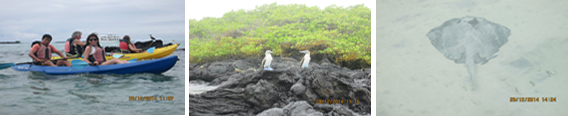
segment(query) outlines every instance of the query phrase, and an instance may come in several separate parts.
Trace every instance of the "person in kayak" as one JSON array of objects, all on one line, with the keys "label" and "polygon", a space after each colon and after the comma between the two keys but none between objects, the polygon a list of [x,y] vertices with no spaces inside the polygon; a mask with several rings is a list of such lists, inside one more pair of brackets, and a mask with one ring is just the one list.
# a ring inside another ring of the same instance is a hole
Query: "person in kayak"
[{"label": "person in kayak", "polygon": [[121,51],[128,53],[134,52],[135,53],[142,52],[142,49],[137,49],[134,44],[130,41],[130,37],[127,35],[126,34],[120,42],[120,47]]},{"label": "person in kayak", "polygon": [[77,57],[81,56],[84,51],[84,46],[87,44],[80,41],[82,33],[79,31],[75,31],[74,33],[73,31],[72,37],[68,39],[67,40],[65,44],[65,52],[67,56]]},{"label": "person in kayak", "polygon": [[[66,59],[68,58],[66,56],[51,45],[50,46],[51,39],[52,41],[52,36],[48,34],[44,34],[42,38],[42,39],[41,43],[37,44],[31,44],[33,45],[30,51],[29,55],[33,60],[35,65],[54,66],[60,66],[64,65],[67,66],[71,66],[71,62],[70,64]],[[51,55],[52,53],[56,53],[64,59],[58,60],[51,61]]]},{"label": "person in kayak", "polygon": [[96,65],[100,65],[119,64],[128,63],[128,61],[122,60],[115,58],[114,58],[110,60],[106,60],[105,55],[106,54],[104,49],[101,46],[99,42],[99,39],[97,35],[93,33],[88,36],[87,41],[86,47],[84,53],[84,61],[89,64]]}]

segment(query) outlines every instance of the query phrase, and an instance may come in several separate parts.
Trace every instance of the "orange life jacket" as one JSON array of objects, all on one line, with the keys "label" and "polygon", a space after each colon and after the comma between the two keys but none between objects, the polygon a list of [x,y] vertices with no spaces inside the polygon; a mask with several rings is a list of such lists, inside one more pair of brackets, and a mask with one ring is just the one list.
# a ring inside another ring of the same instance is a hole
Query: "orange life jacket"
[{"label": "orange life jacket", "polygon": [[52,51],[50,46],[46,46],[40,43],[39,46],[40,44],[40,48],[33,54],[38,58],[44,60],[50,60],[51,58]]},{"label": "orange life jacket", "polygon": [[82,55],[84,51],[84,47],[82,47],[79,45],[73,45],[73,44],[76,39],[74,38],[70,38],[66,41],[65,46],[65,52],[73,55],[80,54],[77,56],[81,56]]},{"label": "orange life jacket", "polygon": [[[64,52],[69,53],[71,50],[70,45],[73,43],[70,41],[73,41],[69,39],[67,40],[66,41],[66,42],[64,46],[65,47]],[[72,37],[71,39],[73,39]]]}]

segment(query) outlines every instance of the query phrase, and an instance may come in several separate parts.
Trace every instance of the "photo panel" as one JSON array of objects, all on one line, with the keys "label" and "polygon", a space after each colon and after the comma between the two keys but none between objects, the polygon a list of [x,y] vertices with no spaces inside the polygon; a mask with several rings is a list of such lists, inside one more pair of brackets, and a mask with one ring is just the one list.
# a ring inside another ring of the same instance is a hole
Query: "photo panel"
[{"label": "photo panel", "polygon": [[566,75],[568,62],[564,60],[566,56],[568,38],[567,33],[567,15],[568,8],[564,7],[568,2],[559,0],[547,1],[513,0],[483,0],[479,1],[463,0],[447,0],[435,1],[415,0],[405,1],[377,0],[376,37],[376,61],[373,66],[376,73],[375,115],[385,116],[398,115],[464,115],[468,116],[491,115],[513,115],[517,116],[542,115],[558,116],[568,114],[566,110],[568,103],[564,100],[568,93],[561,89],[568,85],[562,83],[568,82]]},{"label": "photo panel", "polygon": [[290,0],[283,1],[277,0],[269,1],[193,1],[186,3],[187,33],[187,55],[188,115],[258,115],[262,116],[289,115],[372,115],[371,98],[372,91],[371,87],[372,23],[375,2],[362,0],[346,1],[331,1],[327,2]]},{"label": "photo panel", "polygon": [[186,55],[185,48],[186,44],[185,33],[185,0],[169,0],[165,1],[151,0],[98,0],[94,1],[80,0],[76,1],[42,0],[25,1],[5,0],[0,5],[0,55],[0,96],[0,115],[154,115],[184,115],[186,111],[186,93],[185,89]]}]

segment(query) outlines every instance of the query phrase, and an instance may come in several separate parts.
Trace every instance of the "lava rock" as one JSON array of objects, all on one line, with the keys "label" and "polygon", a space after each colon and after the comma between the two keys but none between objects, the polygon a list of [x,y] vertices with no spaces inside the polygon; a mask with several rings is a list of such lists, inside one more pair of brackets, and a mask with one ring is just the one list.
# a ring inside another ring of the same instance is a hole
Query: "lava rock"
[{"label": "lava rock", "polygon": [[297,102],[291,103],[283,108],[285,113],[290,116],[323,116],[323,113],[317,111],[313,109],[313,107],[305,101],[299,101]]},{"label": "lava rock", "polygon": [[[361,70],[352,70],[324,61],[320,64],[311,62],[308,68],[300,68],[298,60],[290,58],[281,58],[275,57],[271,65],[274,70],[270,71],[266,71],[256,68],[262,59],[234,59],[210,63],[206,63],[197,65],[190,65],[188,81],[201,80],[210,84],[219,86],[217,89],[194,95],[189,94],[189,105],[190,115],[279,115],[281,110],[286,115],[347,115],[370,114],[371,110],[371,79],[365,71]],[[328,100],[331,99],[356,100],[359,103],[352,103],[336,104],[333,106],[318,105],[318,100]],[[236,72],[235,68],[241,70]]]},{"label": "lava rock", "polygon": [[280,108],[272,108],[267,110],[266,110],[256,115],[257,116],[288,116],[284,114],[284,110]]}]

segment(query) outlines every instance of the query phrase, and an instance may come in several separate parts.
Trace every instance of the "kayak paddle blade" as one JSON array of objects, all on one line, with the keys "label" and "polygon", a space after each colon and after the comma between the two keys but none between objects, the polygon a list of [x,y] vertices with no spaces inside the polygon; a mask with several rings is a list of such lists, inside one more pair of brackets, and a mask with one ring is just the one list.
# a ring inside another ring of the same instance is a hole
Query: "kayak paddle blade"
[{"label": "kayak paddle blade", "polygon": [[156,47],[151,47],[146,50],[146,51],[151,54],[154,52],[155,48]]},{"label": "kayak paddle blade", "polygon": [[135,58],[127,61],[130,63],[134,63],[138,62],[137,58]]},{"label": "kayak paddle blade", "polygon": [[17,64],[13,63],[0,63],[0,69],[3,69],[11,67]]},{"label": "kayak paddle blade", "polygon": [[113,55],[114,58],[119,58],[123,56],[123,54],[119,54],[121,55]]},{"label": "kayak paddle blade", "polygon": [[82,60],[75,59],[74,61],[73,59],[71,63],[73,68],[76,69],[81,69],[89,65],[89,64],[85,62]]}]

